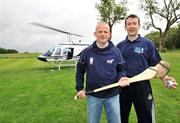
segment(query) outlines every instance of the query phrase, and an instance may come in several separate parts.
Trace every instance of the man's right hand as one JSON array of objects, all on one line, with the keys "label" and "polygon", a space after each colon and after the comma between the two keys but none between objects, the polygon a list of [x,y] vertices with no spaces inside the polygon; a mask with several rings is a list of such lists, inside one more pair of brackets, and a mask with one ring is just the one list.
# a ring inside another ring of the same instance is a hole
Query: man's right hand
[{"label": "man's right hand", "polygon": [[82,99],[86,97],[85,91],[83,90],[81,90],[77,92],[77,97],[80,99]]},{"label": "man's right hand", "polygon": [[129,86],[128,78],[126,77],[121,77],[121,78],[118,82],[121,87]]}]

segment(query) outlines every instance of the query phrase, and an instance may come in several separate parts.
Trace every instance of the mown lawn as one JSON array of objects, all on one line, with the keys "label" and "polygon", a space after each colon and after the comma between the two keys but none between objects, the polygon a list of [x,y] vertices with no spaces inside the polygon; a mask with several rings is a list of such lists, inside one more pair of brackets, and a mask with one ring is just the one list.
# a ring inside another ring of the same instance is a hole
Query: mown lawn
[{"label": "mown lawn", "polygon": [[[73,99],[75,92],[75,71],[74,67],[62,67],[60,72],[57,68],[55,68],[50,64],[37,61],[36,58],[37,54],[30,54],[26,53],[26,54],[0,55],[0,123],[87,123],[86,104],[86,100],[81,100],[75,101]],[[157,123],[180,123],[180,91],[179,87],[175,90],[170,90],[164,87],[162,83],[159,79],[153,79],[152,82],[156,106],[156,115]],[[171,70],[169,74],[170,75],[176,78],[178,83],[180,80],[180,51],[172,52],[161,54],[163,59],[169,61],[171,64]],[[135,123],[137,122],[134,110],[133,108],[130,117],[130,123]],[[103,112],[101,123],[106,123],[105,116]]]}]

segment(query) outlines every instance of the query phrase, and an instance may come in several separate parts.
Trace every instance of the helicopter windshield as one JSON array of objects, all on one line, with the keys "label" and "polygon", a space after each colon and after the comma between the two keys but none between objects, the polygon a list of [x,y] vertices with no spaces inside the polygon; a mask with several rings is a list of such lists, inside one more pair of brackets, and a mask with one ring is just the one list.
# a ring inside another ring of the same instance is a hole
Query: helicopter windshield
[{"label": "helicopter windshield", "polygon": [[54,56],[60,56],[61,54],[61,47],[60,47],[56,48],[56,50],[54,52]]},{"label": "helicopter windshield", "polygon": [[47,52],[42,55],[44,56],[51,56],[55,49],[54,48],[50,48]]}]

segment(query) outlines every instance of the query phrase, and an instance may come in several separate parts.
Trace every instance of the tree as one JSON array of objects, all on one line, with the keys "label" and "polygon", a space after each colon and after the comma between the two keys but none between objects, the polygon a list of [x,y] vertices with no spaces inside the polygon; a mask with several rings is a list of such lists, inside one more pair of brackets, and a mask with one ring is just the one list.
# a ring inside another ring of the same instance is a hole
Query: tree
[{"label": "tree", "polygon": [[[169,29],[166,39],[165,43],[165,47],[168,49],[173,49],[180,48],[180,40],[179,42],[180,36],[180,24],[175,27]],[[155,32],[151,32],[145,35],[145,37],[153,41],[158,49],[159,49],[159,32],[157,31]]]},{"label": "tree", "polygon": [[177,27],[172,28],[170,31],[170,32],[167,37],[167,42],[169,43],[171,47],[169,47],[175,49],[176,48],[180,48],[180,24],[178,25],[177,26]]},{"label": "tree", "polygon": [[95,7],[99,12],[100,15],[98,16],[100,16],[99,19],[101,21],[107,22],[109,24],[110,30],[110,38],[111,40],[112,32],[112,28],[114,24],[120,22],[125,17],[127,13],[127,9],[126,6],[127,2],[128,1],[124,0],[121,2],[116,4],[115,1],[116,0],[101,0],[100,4],[96,4]]},{"label": "tree", "polygon": [[179,47],[175,45],[178,44],[176,42],[178,41],[176,40],[177,38],[176,39],[177,26],[176,28],[171,28],[168,33],[167,36],[165,43],[165,45],[167,48],[168,49],[174,49]]},{"label": "tree", "polygon": [[158,40],[159,38],[157,30],[156,32],[151,32],[145,35],[144,37],[148,39],[149,39],[154,42],[155,46],[159,49],[159,44]]},{"label": "tree", "polygon": [[[159,32],[159,47],[160,51],[163,51],[165,48],[165,43],[167,35],[168,32],[172,25],[176,24],[174,23],[179,23],[178,21],[180,18],[180,4],[179,0],[162,0],[160,4],[155,0],[140,0],[140,8],[144,10],[145,14],[150,20],[150,22],[146,22],[145,27],[146,29],[150,29],[148,28],[152,27],[158,30]],[[165,26],[164,30],[158,25],[160,24],[155,24],[155,20],[156,21],[158,20],[160,22],[165,22],[167,23],[163,25]]]},{"label": "tree", "polygon": [[180,47],[180,25],[179,23],[176,33],[176,44],[174,45],[178,46],[179,49]]}]

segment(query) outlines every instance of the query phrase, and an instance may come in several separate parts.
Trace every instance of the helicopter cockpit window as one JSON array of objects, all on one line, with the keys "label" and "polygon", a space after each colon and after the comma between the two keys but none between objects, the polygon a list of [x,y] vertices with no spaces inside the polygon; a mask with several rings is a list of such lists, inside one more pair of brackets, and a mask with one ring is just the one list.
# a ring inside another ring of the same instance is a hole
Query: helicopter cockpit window
[{"label": "helicopter cockpit window", "polygon": [[55,51],[54,55],[56,56],[60,56],[61,54],[61,48],[57,48]]},{"label": "helicopter cockpit window", "polygon": [[42,55],[44,56],[51,56],[54,51],[54,48],[50,48],[47,52]]}]

